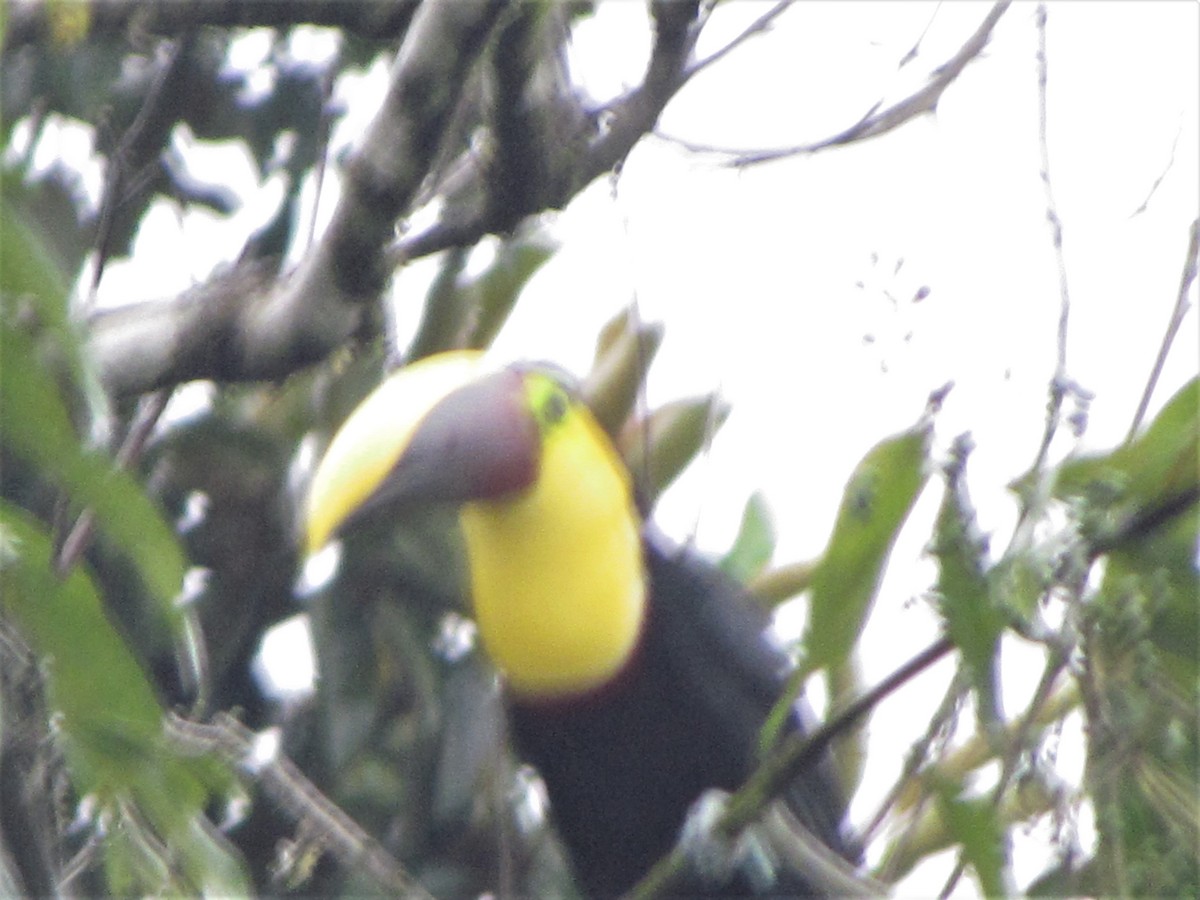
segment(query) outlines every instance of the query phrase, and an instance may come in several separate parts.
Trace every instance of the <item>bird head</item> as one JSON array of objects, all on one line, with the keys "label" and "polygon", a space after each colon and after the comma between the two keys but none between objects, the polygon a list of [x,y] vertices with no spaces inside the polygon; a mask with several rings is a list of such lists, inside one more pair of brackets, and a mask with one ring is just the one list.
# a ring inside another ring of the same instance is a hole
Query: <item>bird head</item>
[{"label": "bird head", "polygon": [[473,609],[485,647],[518,695],[555,698],[586,692],[611,679],[631,657],[644,617],[645,593],[638,519],[626,470],[608,438],[582,402],[550,370],[534,366],[493,367],[477,352],[461,351],[430,356],[391,375],[352,412],[333,439],[312,480],[306,511],[306,544],[311,553],[364,518],[379,518],[416,504],[447,503],[458,504],[469,564]]}]

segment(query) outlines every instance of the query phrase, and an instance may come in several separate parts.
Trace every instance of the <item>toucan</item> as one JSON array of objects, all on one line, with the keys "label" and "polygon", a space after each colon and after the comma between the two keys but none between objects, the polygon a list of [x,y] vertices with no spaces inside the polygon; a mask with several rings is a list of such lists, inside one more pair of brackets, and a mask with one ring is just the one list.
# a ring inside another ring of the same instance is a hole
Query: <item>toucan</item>
[{"label": "toucan", "polygon": [[[315,552],[337,535],[371,518],[387,517],[408,504],[457,503],[469,570],[471,606],[483,647],[504,680],[515,750],[545,781],[552,819],[567,849],[580,887],[590,896],[616,896],[628,890],[679,841],[696,803],[713,791],[734,791],[760,760],[760,733],[789,673],[787,658],[764,638],[765,615],[728,576],[693,550],[680,549],[640,519],[630,475],[610,440],[566,376],[551,367],[528,364],[495,366],[477,351],[450,351],[425,358],[393,373],[351,413],[332,440],[311,481],[305,520],[308,551]],[[851,892],[854,881],[838,882],[855,853],[843,828],[844,802],[827,758],[799,777],[785,796],[785,811],[818,846],[814,866],[834,871],[816,878],[805,863],[767,852],[764,866],[695,867],[680,891],[697,894],[816,895]],[[797,707],[788,727],[805,728],[805,711]]]}]

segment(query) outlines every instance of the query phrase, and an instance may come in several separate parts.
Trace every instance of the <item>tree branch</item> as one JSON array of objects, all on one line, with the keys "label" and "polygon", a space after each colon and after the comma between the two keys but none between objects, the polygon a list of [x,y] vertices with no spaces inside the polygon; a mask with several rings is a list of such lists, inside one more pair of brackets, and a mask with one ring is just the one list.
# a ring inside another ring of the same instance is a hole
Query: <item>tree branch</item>
[{"label": "tree branch", "polygon": [[98,362],[102,383],[116,395],[131,394],[201,377],[233,381],[281,377],[322,357],[357,329],[365,306],[379,297],[391,272],[385,246],[391,241],[396,220],[407,212],[438,150],[464,84],[504,6],[502,0],[424,4],[418,9],[395,63],[386,100],[348,164],[343,193],[326,232],[298,268],[281,281],[264,283],[261,271],[251,263],[220,274],[202,286],[170,299],[147,302],[98,315],[91,320],[90,348]]},{"label": "tree branch", "polygon": [[[703,20],[698,0],[683,2],[656,0],[651,8],[655,23],[655,41],[643,83],[605,108],[590,115],[591,137],[585,137],[573,158],[556,160],[542,171],[550,173],[552,183],[526,187],[526,198],[536,197],[536,203],[527,204],[526,214],[561,207],[599,176],[619,166],[640,138],[651,131],[665,107],[689,78],[688,65]],[[505,209],[490,197],[489,166],[476,162],[465,165],[463,195],[487,198],[464,214],[462,209],[451,211],[426,230],[401,238],[392,249],[392,259],[398,263],[457,246],[468,246],[491,232],[512,226],[500,213]]]},{"label": "tree branch", "polygon": [[1170,349],[1190,307],[1189,292],[1197,277],[1198,263],[1200,259],[1200,219],[1192,221],[1189,231],[1189,240],[1174,307],[1155,360],[1126,438],[1126,443],[1131,442],[1140,428]]},{"label": "tree branch", "polygon": [[[301,24],[336,27],[369,39],[397,39],[404,35],[418,5],[417,0],[291,0],[287,2],[255,0],[149,0],[75,0],[73,13],[86,27],[89,34],[111,33],[117,34],[133,29],[156,35],[173,35],[201,26],[230,27],[284,27]],[[50,40],[57,26],[56,17],[63,15],[57,3],[41,1],[11,4],[5,50]]]},{"label": "tree branch", "polygon": [[797,1],[795,0],[779,0],[775,4],[736,36],[720,48],[704,58],[690,65],[685,76],[689,80],[697,74],[714,64],[751,38],[770,29],[778,17]]},{"label": "tree branch", "polygon": [[348,870],[360,870],[390,893],[400,897],[430,900],[430,895],[386,850],[339,807],[318,790],[291,760],[281,754],[261,763],[256,758],[256,735],[230,715],[222,713],[209,725],[171,715],[165,720],[169,736],[188,752],[200,754],[214,751],[232,763],[316,840]]},{"label": "tree branch", "polygon": [[925,113],[934,111],[943,93],[959,76],[968,64],[980,54],[987,44],[995,26],[1012,1],[998,0],[978,28],[951,59],[934,70],[929,80],[922,88],[891,106],[881,109],[882,101],[874,105],[855,123],[845,130],[822,140],[783,148],[750,152],[696,144],[671,136],[659,136],[695,152],[717,153],[730,156],[729,166],[743,167],[816,152],[833,147],[861,141],[884,134]]},{"label": "tree branch", "polygon": [[[884,699],[929,667],[953,651],[955,647],[950,638],[942,637],[926,648],[841,712],[833,719],[810,734],[792,734],[783,739],[775,750],[730,799],[724,812],[714,827],[715,833],[733,839],[761,816],[770,801],[781,794],[793,780],[799,776],[827,751],[833,741],[857,724]],[[643,900],[669,894],[672,885],[687,867],[684,850],[678,847],[655,865],[630,893],[631,897]]]}]

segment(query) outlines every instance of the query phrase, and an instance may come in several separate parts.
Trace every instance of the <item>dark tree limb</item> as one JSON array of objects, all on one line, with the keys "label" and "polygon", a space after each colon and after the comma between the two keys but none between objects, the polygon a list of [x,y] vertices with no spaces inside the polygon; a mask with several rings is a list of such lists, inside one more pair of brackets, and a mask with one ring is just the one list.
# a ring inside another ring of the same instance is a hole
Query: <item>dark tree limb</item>
[{"label": "dark tree limb", "polygon": [[[732,795],[723,813],[714,827],[717,833],[727,838],[735,837],[761,817],[770,802],[782,794],[785,788],[826,752],[834,740],[859,724],[861,720],[885,699],[935,663],[955,650],[955,644],[947,637],[942,637],[924,649],[840,712],[831,720],[810,734],[792,734],[783,739],[737,792]],[[644,900],[669,895],[674,882],[685,870],[687,863],[684,849],[678,846],[656,864],[630,892],[629,897]],[[876,896],[876,885],[862,878],[859,891],[839,882],[827,885],[829,896],[847,895]],[[826,873],[814,871],[808,874],[820,878]],[[840,878],[839,873],[829,872],[830,877]]]},{"label": "dark tree limb", "polygon": [[[301,24],[335,27],[369,39],[397,39],[403,37],[418,6],[418,0],[288,0],[187,0],[73,0],[78,21],[86,23],[88,34],[119,34],[134,28],[141,32],[158,35],[173,35],[201,26],[230,27],[286,27]],[[55,28],[56,4],[40,0],[28,0],[11,4],[5,49],[51,40]]]},{"label": "dark tree limb", "polygon": [[[517,59],[493,53],[495,87],[506,99],[520,98],[531,106],[514,113],[508,104],[489,121],[492,150],[481,155],[472,148],[442,180],[440,194],[447,199],[445,217],[428,230],[393,244],[396,222],[417,207],[423,182],[442,168],[438,162],[473,69],[505,6],[497,0],[425,4],[415,14],[395,65],[388,96],[348,166],[345,189],[329,228],[298,268],[276,283],[251,264],[238,266],[179,296],[136,304],[94,317],[89,341],[106,387],[117,395],[133,394],[196,378],[238,381],[278,378],[322,358],[359,328],[365,308],[379,297],[396,265],[450,246],[468,246],[487,234],[511,230],[527,215],[562,206],[598,176],[617,167],[640,138],[651,130],[666,104],[688,80],[688,66],[703,17],[698,2],[654,2],[655,41],[644,82],[601,112],[584,111],[556,54],[567,34],[559,9],[516,11],[502,31]],[[534,149],[519,147],[518,136],[532,133]]]},{"label": "dark tree limb", "polygon": [[[558,145],[576,150],[568,161],[561,159],[543,169],[550,181],[534,188],[525,185],[526,213],[560,208],[596,178],[620,165],[637,142],[652,129],[667,104],[690,78],[688,67],[703,20],[699,3],[658,0],[651,6],[656,29],[651,57],[642,83],[602,110],[585,113],[590,134],[563,136]],[[449,214],[425,230],[401,238],[392,250],[397,264],[452,247],[470,245],[490,233],[511,227],[509,210],[503,203],[487,201],[466,213]],[[484,162],[467,167],[470,184],[463,192],[489,196],[489,166]],[[499,153],[511,152],[516,158],[516,151],[506,148]],[[532,195],[537,198],[536,204],[527,202]]]},{"label": "dark tree limb", "polygon": [[329,227],[299,267],[280,281],[265,281],[257,264],[242,264],[175,298],[142,302],[93,317],[89,342],[105,386],[116,395],[134,394],[201,377],[238,381],[281,377],[324,356],[357,329],[365,306],[379,297],[392,268],[383,249],[391,242],[397,219],[407,212],[434,158],[465,83],[505,5],[499,0],[425,4],[417,11],[395,63],[386,100],[348,164],[344,189]]},{"label": "dark tree limb", "polygon": [[236,766],[246,780],[257,784],[268,797],[299,825],[308,838],[333,855],[349,871],[360,871],[391,895],[412,900],[432,900],[420,884],[386,849],[316,787],[292,761],[282,754],[276,754],[266,761],[257,759],[255,744],[258,736],[231,715],[222,712],[210,723],[195,722],[173,715],[166,719],[167,733],[184,751],[197,754],[215,752]]}]

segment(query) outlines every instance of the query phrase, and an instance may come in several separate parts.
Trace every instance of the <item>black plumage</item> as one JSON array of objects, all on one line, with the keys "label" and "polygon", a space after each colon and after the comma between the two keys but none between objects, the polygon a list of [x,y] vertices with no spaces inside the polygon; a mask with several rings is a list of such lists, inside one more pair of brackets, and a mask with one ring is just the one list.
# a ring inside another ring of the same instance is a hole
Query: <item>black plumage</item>
[{"label": "black plumage", "polygon": [[[511,723],[519,753],[539,770],[547,786],[555,823],[571,854],[581,886],[592,896],[607,897],[625,892],[677,843],[690,806],[709,787],[735,791],[757,765],[759,731],[782,689],[788,665],[784,656],[762,638],[767,616],[746,597],[739,586],[710,563],[691,552],[671,547],[659,536],[644,541],[650,601],[637,653],[617,679],[586,696],[548,702],[512,701]],[[845,805],[828,759],[797,779],[786,800],[802,823],[841,856],[850,855],[840,827]],[[780,871],[771,892],[788,895],[815,893],[799,872]],[[745,894],[749,884],[741,880],[722,885],[691,883],[682,888],[688,893]],[[805,727],[798,710],[789,727]]]}]

